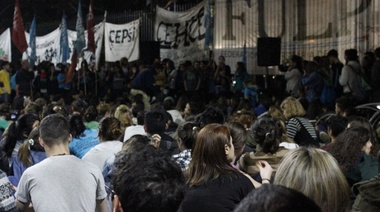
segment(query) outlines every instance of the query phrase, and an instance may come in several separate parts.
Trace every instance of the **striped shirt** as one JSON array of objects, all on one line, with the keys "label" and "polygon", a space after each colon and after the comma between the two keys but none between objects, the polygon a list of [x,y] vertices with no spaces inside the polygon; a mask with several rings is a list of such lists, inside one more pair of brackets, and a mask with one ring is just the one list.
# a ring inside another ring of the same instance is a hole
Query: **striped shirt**
[{"label": "striped shirt", "polygon": [[286,133],[289,138],[293,139],[296,143],[300,145],[300,146],[313,145],[319,146],[317,140],[316,132],[313,126],[308,119],[301,117],[296,117],[289,119],[286,124]]}]

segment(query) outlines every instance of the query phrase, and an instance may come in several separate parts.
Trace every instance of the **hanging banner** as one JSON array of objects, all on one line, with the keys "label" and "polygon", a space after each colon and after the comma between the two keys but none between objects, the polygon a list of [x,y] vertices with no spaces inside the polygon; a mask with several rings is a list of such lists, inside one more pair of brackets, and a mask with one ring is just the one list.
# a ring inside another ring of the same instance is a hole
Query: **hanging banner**
[{"label": "hanging banner", "polygon": [[130,61],[134,61],[139,59],[139,36],[140,20],[136,20],[126,24],[115,24],[105,23],[105,60],[108,62],[114,62],[119,60],[123,57],[125,57]]},{"label": "hanging banner", "polygon": [[206,31],[205,27],[205,5],[206,1],[203,2],[185,12],[171,12],[159,7],[157,7],[155,26],[155,40],[160,43],[160,58],[168,58],[176,62],[182,62],[186,60],[194,61],[195,60],[200,60],[205,58],[204,50],[205,36]]},{"label": "hanging banner", "polygon": [[6,61],[11,62],[11,37],[10,30],[9,28],[3,32],[0,36],[0,60],[2,60]]},{"label": "hanging banner", "polygon": [[[46,35],[42,36],[36,36],[36,60],[35,65],[37,65],[43,61],[48,61],[57,64],[60,57],[57,53],[60,44],[59,40],[60,36],[60,29],[58,28],[50,33]],[[99,58],[101,53],[103,34],[103,24],[102,22],[94,26],[96,43],[97,47],[95,55],[89,51],[85,50],[83,51],[84,55],[83,57],[89,64]],[[76,31],[71,30],[67,30],[68,34],[68,38],[70,57],[72,56],[74,49],[74,43],[77,37]],[[25,32],[27,42],[29,42],[29,33]],[[29,47],[27,50],[28,58],[31,54],[31,50]],[[2,49],[1,39],[0,44],[0,60],[1,58],[1,47]],[[68,64],[72,61],[69,59],[67,62]],[[85,35],[86,37],[87,32],[85,30]],[[2,36],[7,32],[6,30]],[[7,45],[10,44],[8,41]]]}]

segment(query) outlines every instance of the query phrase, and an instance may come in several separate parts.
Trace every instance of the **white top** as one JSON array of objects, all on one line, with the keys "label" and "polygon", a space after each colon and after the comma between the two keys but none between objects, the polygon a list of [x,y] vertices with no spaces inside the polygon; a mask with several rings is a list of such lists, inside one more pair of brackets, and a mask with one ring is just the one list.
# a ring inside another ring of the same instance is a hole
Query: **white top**
[{"label": "white top", "polygon": [[124,142],[134,135],[147,135],[144,129],[144,126],[140,125],[135,125],[137,126],[130,126],[125,129],[124,138],[123,140]]},{"label": "white top", "polygon": [[173,122],[174,122],[179,125],[185,121],[181,114],[178,110],[174,110],[174,109],[172,110],[168,110],[167,112],[172,116]]},{"label": "white top", "polygon": [[91,149],[84,155],[82,159],[95,165],[102,171],[106,160],[120,151],[121,151],[123,143],[119,141],[107,141],[99,144],[95,146]]}]

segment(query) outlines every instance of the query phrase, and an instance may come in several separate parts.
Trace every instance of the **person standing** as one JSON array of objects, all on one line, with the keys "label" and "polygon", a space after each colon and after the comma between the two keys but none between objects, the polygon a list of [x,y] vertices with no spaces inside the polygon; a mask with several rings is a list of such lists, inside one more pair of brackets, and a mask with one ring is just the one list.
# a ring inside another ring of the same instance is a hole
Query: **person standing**
[{"label": "person standing", "polygon": [[9,62],[5,61],[4,61],[2,65],[2,69],[0,72],[0,87],[1,85],[0,92],[0,98],[2,102],[7,104],[9,103],[9,99],[11,92],[10,79],[10,75],[11,67]]},{"label": "person standing", "polygon": [[290,65],[287,72],[285,74],[286,86],[286,90],[288,94],[294,97],[299,97],[300,93],[301,82],[303,71],[302,64],[302,60],[301,56],[293,55],[290,61]]},{"label": "person standing", "polygon": [[72,138],[70,131],[70,125],[68,120],[64,116],[57,114],[52,114],[43,119],[40,126],[40,137],[39,141],[46,151],[47,158],[43,161],[27,169],[21,177],[16,194],[16,205],[20,211],[24,211],[28,209],[30,203],[33,202],[33,211],[107,211],[106,203],[105,199],[106,195],[104,180],[100,171],[96,166],[80,159],[70,154],[69,147],[69,143]]},{"label": "person standing", "polygon": [[16,97],[22,97],[26,96],[27,97],[31,96],[32,93],[31,84],[34,77],[34,75],[33,71],[30,71],[29,68],[29,63],[27,60],[23,60],[21,63],[21,68],[16,74]]}]

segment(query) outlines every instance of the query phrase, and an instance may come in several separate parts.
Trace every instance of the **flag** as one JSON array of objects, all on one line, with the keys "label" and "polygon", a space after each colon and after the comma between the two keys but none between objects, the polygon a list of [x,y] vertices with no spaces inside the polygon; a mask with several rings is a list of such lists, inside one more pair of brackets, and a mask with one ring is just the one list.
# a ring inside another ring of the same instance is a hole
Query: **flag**
[{"label": "flag", "polygon": [[247,68],[247,54],[246,41],[244,41],[243,50],[242,57],[242,61],[245,67]]},{"label": "flag", "polygon": [[96,48],[94,36],[94,24],[93,7],[93,0],[90,0],[89,11],[89,12],[87,16],[87,32],[88,40],[87,49],[92,52],[95,53]]},{"label": "flag", "polygon": [[204,26],[206,30],[205,34],[205,38],[204,49],[210,49],[210,45],[211,47],[213,43],[213,23],[211,11],[211,0],[208,0],[208,1],[205,14],[205,19]]},{"label": "flag", "polygon": [[13,21],[12,40],[14,43],[17,49],[22,53],[26,50],[28,46],[26,40],[23,23],[20,9],[19,2],[20,1],[16,0],[14,14]]},{"label": "flag", "polygon": [[77,51],[74,51],[71,58],[71,63],[68,69],[65,81],[67,82],[65,83],[71,83],[73,79],[75,69],[76,69],[78,57],[77,55]]},{"label": "flag", "polygon": [[75,28],[77,35],[77,39],[75,43],[75,48],[78,53],[80,53],[85,46],[85,36],[83,22],[82,16],[82,12],[81,1],[79,0],[78,7],[77,15],[76,28]]},{"label": "flag", "polygon": [[31,53],[29,59],[29,63],[32,68],[35,64],[37,58],[36,53],[36,19],[34,15],[34,17],[31,24],[29,34],[29,46],[31,50]]},{"label": "flag", "polygon": [[66,65],[66,63],[70,56],[70,52],[68,40],[67,24],[66,20],[66,16],[64,12],[63,11],[62,22],[61,20],[60,41],[60,54],[61,60],[60,60],[62,64]]}]

